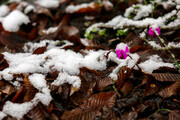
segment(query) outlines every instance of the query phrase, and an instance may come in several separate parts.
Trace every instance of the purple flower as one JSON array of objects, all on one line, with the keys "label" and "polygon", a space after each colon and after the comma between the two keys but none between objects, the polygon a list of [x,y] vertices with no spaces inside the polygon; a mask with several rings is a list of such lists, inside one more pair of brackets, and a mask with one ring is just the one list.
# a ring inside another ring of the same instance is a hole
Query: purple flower
[{"label": "purple flower", "polygon": [[129,48],[128,48],[127,44],[121,43],[117,45],[115,50],[117,55],[119,59],[126,59],[128,56],[129,52]]},{"label": "purple flower", "polygon": [[[153,29],[152,28],[151,26],[149,30],[149,35],[153,37],[157,36],[156,35]],[[160,34],[160,28],[158,26],[155,30],[158,34],[159,36]]]}]

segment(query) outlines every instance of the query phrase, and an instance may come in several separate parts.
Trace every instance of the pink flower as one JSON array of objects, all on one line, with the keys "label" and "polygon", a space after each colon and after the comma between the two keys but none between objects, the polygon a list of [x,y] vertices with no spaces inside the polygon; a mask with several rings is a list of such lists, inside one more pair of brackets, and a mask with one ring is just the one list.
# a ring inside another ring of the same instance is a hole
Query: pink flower
[{"label": "pink flower", "polygon": [[[149,30],[149,35],[153,37],[157,36],[156,35],[153,29],[152,28],[151,26]],[[158,34],[159,36],[160,34],[160,28],[158,26],[155,30]]]},{"label": "pink flower", "polygon": [[117,45],[115,50],[117,55],[119,59],[126,59],[128,56],[129,52],[129,48],[128,48],[127,44],[121,43]]}]

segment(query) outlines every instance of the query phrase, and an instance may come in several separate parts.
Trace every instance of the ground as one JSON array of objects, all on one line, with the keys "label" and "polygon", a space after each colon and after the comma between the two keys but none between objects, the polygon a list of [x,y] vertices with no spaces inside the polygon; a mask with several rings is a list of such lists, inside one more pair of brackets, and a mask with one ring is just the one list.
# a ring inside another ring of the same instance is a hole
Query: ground
[{"label": "ground", "polygon": [[180,115],[180,41],[180,0],[82,0],[0,0],[0,80],[0,119],[7,120],[81,120],[154,120],[180,120]]}]

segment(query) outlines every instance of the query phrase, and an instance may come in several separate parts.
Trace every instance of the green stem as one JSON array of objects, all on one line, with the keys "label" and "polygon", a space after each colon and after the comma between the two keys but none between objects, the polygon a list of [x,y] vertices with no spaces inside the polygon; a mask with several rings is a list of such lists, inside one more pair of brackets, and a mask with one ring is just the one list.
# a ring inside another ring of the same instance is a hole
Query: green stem
[{"label": "green stem", "polygon": [[170,54],[173,59],[174,59],[175,63],[176,64],[178,69],[180,70],[180,66],[176,59],[174,54],[167,48],[167,46],[164,41],[158,34],[154,29],[152,26],[152,28],[153,30],[158,37],[162,44],[164,45],[166,51],[167,50]]},{"label": "green stem", "polygon": [[164,109],[159,109],[155,112],[149,116],[148,115],[148,119],[152,117],[154,114],[164,110],[164,111],[171,112],[171,110],[167,109],[166,109],[162,108]]},{"label": "green stem", "polygon": [[112,80],[113,88],[115,92],[117,92],[118,97],[120,98],[121,96],[115,86],[115,84],[114,80]]},{"label": "green stem", "polygon": [[142,38],[143,40],[149,44],[149,42],[146,38]]},{"label": "green stem", "polygon": [[151,0],[151,17],[153,18],[154,6]]},{"label": "green stem", "polygon": [[147,5],[147,1],[145,0],[144,0],[144,4]]}]

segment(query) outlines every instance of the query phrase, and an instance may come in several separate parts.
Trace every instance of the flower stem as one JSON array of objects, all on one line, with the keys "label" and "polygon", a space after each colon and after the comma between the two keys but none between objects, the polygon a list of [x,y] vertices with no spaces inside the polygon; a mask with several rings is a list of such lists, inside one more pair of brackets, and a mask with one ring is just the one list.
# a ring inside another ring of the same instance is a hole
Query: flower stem
[{"label": "flower stem", "polygon": [[162,44],[164,45],[166,51],[167,50],[170,54],[173,59],[174,59],[175,63],[177,66],[177,67],[179,70],[180,72],[180,66],[176,59],[174,54],[167,48],[167,46],[164,41],[159,35],[157,32],[157,30],[156,32],[152,26],[152,28],[153,30],[158,37]]},{"label": "flower stem", "polygon": [[147,5],[148,4],[146,0],[143,0],[145,5]]},{"label": "flower stem", "polygon": [[[141,69],[137,63],[136,64],[136,65],[141,72]],[[129,54],[128,56],[132,59],[133,59]]]},{"label": "flower stem", "polygon": [[164,109],[159,109],[155,112],[149,116],[148,115],[148,119],[152,117],[155,113],[157,113],[161,111],[164,111],[171,112],[171,110],[167,109],[162,108]]},{"label": "flower stem", "polygon": [[115,86],[115,84],[114,80],[112,80],[113,88],[114,90],[117,94],[120,99],[121,96]]}]

